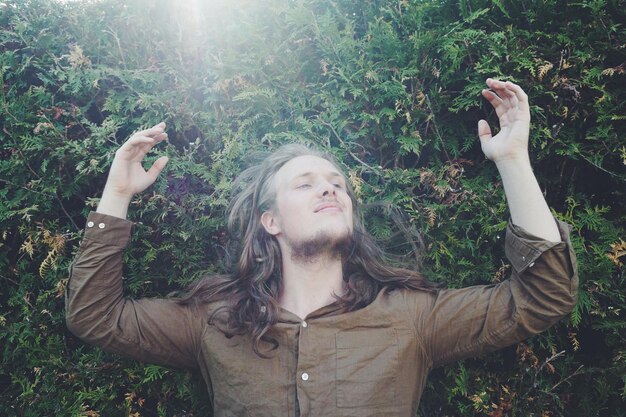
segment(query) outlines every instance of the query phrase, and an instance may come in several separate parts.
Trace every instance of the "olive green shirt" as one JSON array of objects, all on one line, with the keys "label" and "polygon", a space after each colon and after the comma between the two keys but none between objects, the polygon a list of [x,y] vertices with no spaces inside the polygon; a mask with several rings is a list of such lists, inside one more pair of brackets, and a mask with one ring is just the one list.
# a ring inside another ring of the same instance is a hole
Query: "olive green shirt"
[{"label": "olive green shirt", "polygon": [[122,294],[122,254],[130,239],[132,222],[91,212],[84,237],[73,265],[66,295],[67,321],[70,330],[84,341],[131,358],[172,367],[199,370],[203,375],[216,416],[378,416],[415,416],[429,371],[445,363],[507,346],[547,329],[572,310],[576,302],[578,278],[567,225],[558,223],[563,242],[549,242],[535,237],[509,223],[505,243],[506,254],[512,265],[511,278],[498,284],[456,289],[446,289],[433,293],[409,290],[381,291],[373,303],[357,311],[342,314],[335,303],[322,308],[302,320],[288,311],[280,311],[279,321],[270,331],[280,344],[266,360],[254,354],[250,338],[243,336],[228,338],[206,319],[218,304],[183,306],[170,299],[127,299]]}]

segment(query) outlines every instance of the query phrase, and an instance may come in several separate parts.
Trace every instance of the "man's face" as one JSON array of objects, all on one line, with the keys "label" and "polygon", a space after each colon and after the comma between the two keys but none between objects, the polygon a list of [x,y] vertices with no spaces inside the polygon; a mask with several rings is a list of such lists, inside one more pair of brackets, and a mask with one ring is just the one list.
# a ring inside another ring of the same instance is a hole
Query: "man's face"
[{"label": "man's face", "polygon": [[346,182],[342,173],[328,160],[314,156],[301,156],[293,159],[280,168],[274,178],[276,201],[274,207],[263,214],[262,221],[267,231],[276,237],[281,247],[289,250],[292,258],[312,258],[325,252],[340,251],[349,243],[353,230],[352,202],[346,190]]}]

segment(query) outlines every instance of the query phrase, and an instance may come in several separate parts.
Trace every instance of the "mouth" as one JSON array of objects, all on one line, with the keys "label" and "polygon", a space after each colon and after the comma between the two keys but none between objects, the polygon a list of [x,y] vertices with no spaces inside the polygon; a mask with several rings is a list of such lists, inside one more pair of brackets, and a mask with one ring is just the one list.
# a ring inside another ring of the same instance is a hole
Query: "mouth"
[{"label": "mouth", "polygon": [[316,213],[325,212],[338,212],[342,211],[342,209],[340,205],[336,203],[323,203],[315,208],[314,212]]}]

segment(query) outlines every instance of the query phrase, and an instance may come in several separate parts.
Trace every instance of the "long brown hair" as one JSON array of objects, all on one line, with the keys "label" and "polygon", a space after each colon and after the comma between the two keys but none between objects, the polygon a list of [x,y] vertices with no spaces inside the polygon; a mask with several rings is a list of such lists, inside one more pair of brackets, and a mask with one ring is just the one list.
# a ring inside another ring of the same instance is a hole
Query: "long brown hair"
[{"label": "long brown hair", "polygon": [[[210,319],[211,323],[219,313],[226,313],[221,329],[227,337],[249,334],[252,338],[254,351],[261,356],[265,356],[260,349],[262,340],[277,347],[277,341],[268,336],[268,332],[277,321],[279,308],[278,298],[282,285],[281,275],[282,258],[277,240],[265,230],[261,223],[261,215],[273,206],[276,197],[273,179],[282,166],[295,157],[309,155],[321,157],[340,167],[332,156],[299,144],[290,144],[281,147],[241,173],[233,184],[234,195],[229,210],[228,227],[232,241],[230,253],[231,274],[203,278],[188,288],[186,292],[178,301],[182,304],[222,301],[224,306],[215,310]],[[346,293],[337,299],[343,311],[353,311],[364,307],[371,303],[383,288],[390,290],[403,288],[433,292],[439,287],[425,279],[420,272],[390,265],[383,252],[365,228],[358,212],[358,203],[353,188],[347,183],[347,190],[353,204],[354,218],[353,236],[350,254],[343,261]]]}]

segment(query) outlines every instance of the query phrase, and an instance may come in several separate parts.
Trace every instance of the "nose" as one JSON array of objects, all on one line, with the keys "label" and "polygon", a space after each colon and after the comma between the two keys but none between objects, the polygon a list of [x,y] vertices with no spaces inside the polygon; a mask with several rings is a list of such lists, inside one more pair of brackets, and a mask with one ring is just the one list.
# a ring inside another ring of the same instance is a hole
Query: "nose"
[{"label": "nose", "polygon": [[331,182],[327,181],[322,181],[321,188],[323,197],[334,196],[336,195],[336,191],[335,187]]}]

